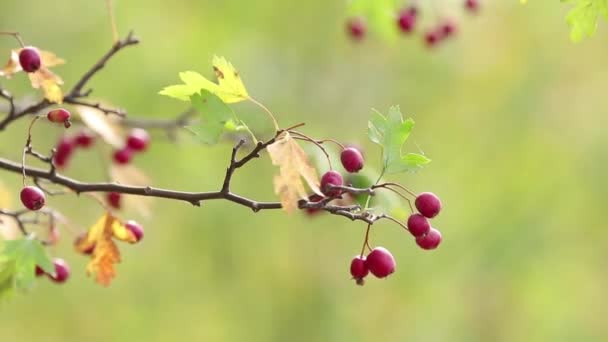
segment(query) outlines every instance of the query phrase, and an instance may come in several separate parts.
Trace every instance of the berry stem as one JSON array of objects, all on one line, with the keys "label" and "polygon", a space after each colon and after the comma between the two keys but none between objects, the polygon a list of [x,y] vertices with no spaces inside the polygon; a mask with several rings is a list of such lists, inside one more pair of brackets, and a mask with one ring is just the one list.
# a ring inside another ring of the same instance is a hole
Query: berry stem
[{"label": "berry stem", "polygon": [[255,104],[262,109],[268,114],[272,121],[275,129],[277,131],[281,130],[280,129],[279,125],[275,117],[271,111],[265,106],[264,105],[253,98],[252,97],[248,97],[249,101],[250,101]]},{"label": "berry stem", "polygon": [[333,139],[327,138],[329,139],[324,139],[316,141],[321,144],[326,142],[330,142],[334,143],[339,146],[342,150],[345,149],[345,146],[341,143]]},{"label": "berry stem", "polygon": [[119,37],[116,23],[113,9],[113,5],[112,0],[105,0],[105,2],[109,17],[112,33],[112,37],[114,45],[115,44],[119,41]]},{"label": "berry stem", "polygon": [[1,33],[0,31],[0,35],[9,35],[14,37],[18,42],[23,49],[25,46],[24,42],[18,32],[8,32],[2,31]]},{"label": "berry stem", "polygon": [[328,153],[324,147],[318,142],[302,133],[295,131],[289,131],[294,135],[294,139],[302,140],[307,141],[312,143],[320,149],[325,155],[328,162],[329,168],[331,170],[333,170],[331,159]]},{"label": "berry stem", "polygon": [[22,170],[22,179],[23,185],[25,188],[26,184],[26,173],[25,166],[26,154],[32,152],[32,136],[31,132],[33,127],[35,123],[40,117],[41,116],[35,116],[30,123],[28,127],[28,134],[25,146],[24,146],[22,154],[22,162],[21,166]]},{"label": "berry stem", "polygon": [[367,245],[367,248],[371,250],[371,249],[369,245],[369,233],[371,228],[371,224],[368,224],[365,235],[364,241],[360,255],[362,259],[363,257],[365,252],[365,248]]},{"label": "berry stem", "polygon": [[[385,172],[385,168],[383,168],[379,176],[372,186],[372,188],[378,185],[378,184],[382,178]],[[368,194],[364,208],[364,210],[367,210],[369,206],[369,204],[371,200],[371,194]]]},{"label": "berry stem", "polygon": [[416,196],[417,198],[417,194],[405,187],[397,183],[391,182],[386,182],[388,183],[384,183],[384,185],[389,186],[394,186],[399,188],[406,192],[415,198]]},{"label": "berry stem", "polygon": [[387,219],[391,221],[392,221],[400,226],[404,229],[409,232],[409,228],[404,224],[396,219],[388,215],[384,214],[383,214],[379,216],[379,219]]}]

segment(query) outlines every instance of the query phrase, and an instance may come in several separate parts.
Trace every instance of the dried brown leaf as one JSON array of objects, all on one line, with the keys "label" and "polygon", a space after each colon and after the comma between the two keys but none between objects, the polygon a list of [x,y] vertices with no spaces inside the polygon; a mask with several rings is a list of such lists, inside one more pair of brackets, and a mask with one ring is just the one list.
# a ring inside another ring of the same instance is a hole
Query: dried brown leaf
[{"label": "dried brown leaf", "polygon": [[76,106],[76,109],[81,119],[86,126],[103,138],[105,142],[117,149],[123,148],[124,140],[122,128],[117,124],[107,115],[104,112],[94,108],[83,106]]}]

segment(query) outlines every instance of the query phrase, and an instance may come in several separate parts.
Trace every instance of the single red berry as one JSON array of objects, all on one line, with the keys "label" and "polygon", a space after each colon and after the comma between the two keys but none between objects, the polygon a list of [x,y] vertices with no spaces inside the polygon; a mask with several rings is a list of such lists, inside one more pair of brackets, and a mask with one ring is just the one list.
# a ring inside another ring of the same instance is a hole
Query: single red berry
[{"label": "single red berry", "polygon": [[418,195],[415,201],[415,205],[419,212],[424,216],[428,218],[432,218],[436,216],[440,212],[442,205],[440,199],[434,194],[430,192],[426,192]]},{"label": "single red berry", "polygon": [[72,154],[74,150],[75,144],[74,140],[66,136],[63,136],[56,147],[56,152],[53,158],[54,165],[58,168],[62,168],[66,167]]},{"label": "single red berry", "polygon": [[330,185],[339,186],[343,186],[343,179],[340,173],[336,171],[330,170],[323,175],[321,179],[321,190],[324,194],[328,196],[335,197],[340,195],[341,191],[340,189],[330,189],[329,187]]},{"label": "single red berry", "polygon": [[[77,246],[81,244],[86,239],[88,235],[87,232],[83,232],[79,234],[74,241],[74,246]],[[93,252],[95,248],[95,244],[92,244],[91,246],[84,250],[82,250],[76,249],[78,250],[82,253],[86,255],[91,255]]]},{"label": "single red berry", "polygon": [[115,151],[113,158],[114,162],[121,165],[128,164],[131,160],[133,156],[133,150],[127,147],[126,147],[119,150]]},{"label": "single red berry", "polygon": [[[308,197],[308,201],[313,203],[317,203],[323,199],[324,197],[321,196],[316,194],[313,194]],[[306,208],[306,213],[310,216],[312,216],[321,212],[321,209],[319,208]]]},{"label": "single red berry", "polygon": [[430,30],[432,31],[427,31],[424,36],[425,42],[427,46],[428,47],[434,47],[440,40],[441,36],[439,32],[435,30]]},{"label": "single red berry", "polygon": [[480,7],[480,4],[478,0],[466,0],[465,3],[465,9],[470,12],[473,13],[479,12],[478,11]]},{"label": "single red berry", "polygon": [[347,22],[347,32],[349,33],[350,37],[354,39],[355,40],[359,40],[363,39],[367,31],[365,19],[361,17],[352,17],[354,18],[350,18]]},{"label": "single red berry", "polygon": [[44,276],[45,272],[42,268],[37,265],[36,265],[35,269],[35,273],[36,277]]},{"label": "single red berry", "polygon": [[427,219],[427,218],[422,215],[418,214],[413,214],[408,218],[407,225],[410,233],[415,237],[423,236],[429,232],[430,228],[430,224]]},{"label": "single red berry", "polygon": [[138,152],[144,151],[149,145],[150,137],[147,131],[140,128],[136,128],[132,130],[127,138],[127,146],[132,150]]},{"label": "single red berry", "polygon": [[31,210],[35,211],[41,209],[45,204],[45,195],[43,191],[39,188],[35,186],[27,186],[21,190],[20,197],[21,201],[25,207]]},{"label": "single red berry", "polygon": [[355,279],[358,285],[363,285],[364,283],[363,279],[369,274],[369,270],[366,264],[366,257],[357,255],[353,258],[351,262],[350,269],[350,273],[353,279]]},{"label": "single red berry", "polygon": [[375,276],[379,278],[384,278],[391,274],[395,271],[396,265],[395,259],[390,252],[386,249],[382,247],[376,247],[369,253],[366,259],[365,263],[370,272]]},{"label": "single red berry", "polygon": [[53,261],[55,268],[55,275],[53,276],[49,275],[49,276],[51,280],[57,283],[65,283],[69,277],[70,275],[70,269],[68,265],[63,259],[55,258]]},{"label": "single red berry", "polygon": [[447,21],[440,25],[441,38],[444,39],[453,36],[456,32],[456,24],[451,21]]},{"label": "single red berry", "polygon": [[121,194],[116,192],[110,192],[106,194],[108,204],[113,208],[118,209],[122,208],[121,207]]},{"label": "single red berry", "polygon": [[63,123],[66,128],[69,128],[71,125],[70,119],[71,115],[69,111],[63,108],[59,108],[50,111],[47,113],[47,117],[49,121],[57,123]]},{"label": "single red berry", "polygon": [[359,171],[363,168],[364,164],[364,159],[361,153],[357,149],[352,147],[348,147],[343,150],[340,157],[342,164],[346,171],[351,173],[355,173]]},{"label": "single red berry", "polygon": [[136,239],[135,243],[139,242],[143,237],[144,233],[143,227],[135,221],[130,220],[126,222],[125,227],[132,232]]},{"label": "single red berry", "polygon": [[398,21],[397,19],[398,26],[403,33],[409,33],[413,31],[416,23],[417,15],[417,10],[414,6],[401,11],[398,16]]},{"label": "single red berry", "polygon": [[38,50],[32,47],[25,47],[20,51],[19,56],[19,62],[21,67],[25,72],[30,73],[36,72],[40,69],[41,65],[41,59]]},{"label": "single red berry", "polygon": [[93,145],[95,136],[88,130],[81,130],[74,138],[75,145],[86,149]]},{"label": "single red berry", "polygon": [[423,236],[416,237],[416,241],[417,245],[423,249],[428,250],[432,250],[438,247],[442,240],[442,236],[440,232],[434,228],[430,228],[429,232]]}]

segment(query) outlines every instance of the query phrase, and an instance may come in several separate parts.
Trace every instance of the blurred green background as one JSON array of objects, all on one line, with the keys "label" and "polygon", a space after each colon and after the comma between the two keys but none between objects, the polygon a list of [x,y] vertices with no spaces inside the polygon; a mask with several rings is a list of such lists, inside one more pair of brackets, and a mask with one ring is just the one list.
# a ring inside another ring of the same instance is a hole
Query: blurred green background
[{"label": "blurred green background", "polygon": [[[70,234],[50,253],[66,258],[73,270],[71,280],[63,287],[41,280],[32,292],[0,304],[0,341],[18,341],[370,341],[382,338],[387,341],[607,341],[608,232],[605,228],[608,152],[607,124],[608,50],[606,29],[577,45],[570,43],[563,4],[534,1],[523,7],[516,1],[487,2],[477,18],[462,17],[459,1],[444,2],[446,13],[460,19],[459,37],[431,52],[424,48],[419,37],[389,43],[372,36],[356,45],[343,34],[346,4],[341,1],[209,1],[175,0],[169,2],[117,1],[116,14],[121,34],[133,28],[143,44],[120,53],[92,82],[95,96],[125,108],[134,116],[169,118],[184,109],[186,104],[157,95],[158,89],[178,81],[177,73],[188,69],[208,73],[213,54],[227,56],[239,69],[250,92],[273,110],[283,125],[306,121],[305,131],[316,137],[330,137],[363,145],[370,166],[379,159],[379,151],[366,140],[366,123],[371,107],[383,110],[396,103],[418,123],[407,149],[415,152],[417,144],[434,161],[425,171],[391,178],[417,191],[433,191],[443,199],[445,209],[433,224],[443,231],[444,243],[434,252],[421,251],[407,233],[386,222],[373,229],[372,244],[388,247],[397,259],[397,272],[387,280],[370,279],[364,287],[355,286],[348,273],[350,259],[360,248],[365,226],[332,216],[313,218],[267,210],[254,215],[250,210],[227,202],[207,202],[200,208],[172,201],[155,200],[153,218],[146,220],[127,210],[122,217],[144,221],[147,235],[139,246],[122,246],[123,259],[112,287],[102,289],[84,274],[85,259],[72,251]],[[55,52],[69,63],[55,69],[70,86],[112,43],[103,1],[3,0],[0,22],[1,30],[18,30],[29,43]],[[199,191],[219,188],[231,144],[203,148],[184,138],[177,146],[158,135],[149,151],[135,162],[152,177],[156,186]],[[241,194],[265,200],[273,200],[271,180],[275,170],[264,157],[236,174],[233,188]],[[83,228],[93,223],[102,211],[87,199],[55,198],[50,202]],[[78,154],[68,174],[83,180],[102,180],[103,171],[94,152]],[[27,125],[21,122],[0,135],[0,154],[17,161]],[[36,137],[38,146],[52,146],[62,130],[39,124]],[[1,83],[18,95],[30,94],[25,76]],[[0,171],[0,180],[17,190],[19,176]],[[15,41],[2,37],[0,51],[7,56]],[[267,119],[252,107],[242,106],[251,118]]]}]

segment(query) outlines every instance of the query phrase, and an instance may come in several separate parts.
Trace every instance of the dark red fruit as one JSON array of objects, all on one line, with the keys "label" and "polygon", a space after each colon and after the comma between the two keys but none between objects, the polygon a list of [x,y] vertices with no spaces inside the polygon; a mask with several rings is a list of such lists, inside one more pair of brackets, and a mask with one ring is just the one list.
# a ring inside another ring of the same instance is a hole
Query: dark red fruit
[{"label": "dark red fruit", "polygon": [[121,194],[116,192],[110,192],[106,194],[107,198],[107,201],[108,203],[112,208],[119,209],[121,208]]},{"label": "dark red fruit", "polygon": [[144,151],[149,145],[150,137],[146,130],[140,128],[136,128],[132,130],[127,138],[127,146],[132,150],[138,152]]},{"label": "dark red fruit", "polygon": [[366,257],[357,255],[353,258],[351,262],[350,269],[350,273],[353,279],[355,279],[358,285],[364,285],[364,279],[368,274],[369,270],[366,264]]},{"label": "dark red fruit", "polygon": [[405,33],[411,33],[414,29],[416,23],[417,15],[417,10],[414,6],[409,8],[405,9],[400,12],[398,18],[398,25],[401,31]]},{"label": "dark red fruit", "polygon": [[42,208],[45,204],[45,195],[43,191],[39,188],[35,186],[27,186],[21,190],[20,197],[21,201],[25,207],[31,210],[38,210]]},{"label": "dark red fruit", "polygon": [[31,47],[26,47],[21,50],[19,54],[19,62],[21,67],[25,72],[30,73],[35,72],[39,70],[41,66],[41,60],[39,52],[35,48]]},{"label": "dark red fruit", "polygon": [[64,136],[59,142],[56,148],[56,152],[53,159],[54,165],[58,168],[62,168],[66,167],[72,154],[74,150],[75,145],[74,140],[68,137]]},{"label": "dark red fruit", "polygon": [[369,253],[366,259],[365,263],[370,272],[375,276],[379,278],[384,278],[391,274],[395,271],[396,265],[395,259],[390,252],[386,249],[382,247],[376,247]]},{"label": "dark red fruit", "polygon": [[82,130],[74,137],[74,141],[76,146],[83,148],[88,148],[92,146],[94,142],[94,136],[90,131],[86,130]]},{"label": "dark red fruit", "polygon": [[480,5],[478,0],[466,0],[465,3],[465,9],[472,13],[475,13],[479,11]]},{"label": "dark red fruit", "polygon": [[455,22],[447,21],[442,24],[441,23],[440,30],[442,39],[444,39],[450,37],[454,35],[456,31],[456,26]]},{"label": "dark red fruit", "polygon": [[[74,241],[74,245],[76,246],[81,244],[87,237],[87,232],[83,232],[79,234]],[[91,246],[84,250],[79,251],[86,255],[91,255],[93,252],[95,248],[95,244],[92,244]]]},{"label": "dark red fruit", "polygon": [[42,268],[37,265],[36,265],[35,269],[35,273],[36,277],[44,276],[45,272]]},{"label": "dark red fruit", "polygon": [[130,220],[126,222],[125,227],[132,232],[136,239],[135,243],[139,242],[143,237],[144,233],[143,227],[135,221]]},{"label": "dark red fruit", "polygon": [[[321,196],[316,194],[313,194],[308,197],[308,201],[314,203],[316,203],[322,200],[324,197]],[[306,208],[306,213],[311,216],[317,214],[321,212],[321,209],[319,208]]]},{"label": "dark red fruit", "polygon": [[114,162],[121,165],[128,164],[131,160],[133,156],[133,150],[127,147],[118,150],[114,152],[113,157]]},{"label": "dark red fruit", "polygon": [[55,268],[55,275],[53,276],[49,275],[49,276],[51,280],[57,283],[65,283],[69,277],[70,275],[70,269],[68,265],[63,259],[55,258],[53,261]]},{"label": "dark red fruit", "polygon": [[418,214],[413,214],[408,218],[407,225],[410,233],[415,237],[423,236],[429,232],[430,228],[430,224],[427,219],[427,218],[422,215]]},{"label": "dark red fruit", "polygon": [[442,240],[442,236],[440,232],[434,228],[431,228],[428,233],[423,236],[417,237],[416,240],[417,245],[423,249],[428,250],[432,250],[438,247]]},{"label": "dark red fruit", "polygon": [[434,194],[430,192],[426,192],[418,195],[415,201],[415,205],[419,212],[424,216],[428,218],[432,218],[436,216],[440,212],[442,204],[439,198]]},{"label": "dark red fruit", "polygon": [[47,117],[49,121],[57,123],[63,123],[65,127],[65,128],[69,128],[71,125],[70,119],[71,115],[70,112],[63,108],[60,108],[49,111],[47,114]]},{"label": "dark red fruit", "polygon": [[352,147],[349,147],[344,149],[341,153],[341,160],[342,164],[346,171],[353,173],[360,171],[364,165],[364,159],[361,153],[357,149]]},{"label": "dark red fruit", "polygon": [[334,197],[340,195],[341,191],[340,189],[330,189],[329,187],[330,185],[339,186],[343,186],[343,179],[340,173],[336,171],[330,170],[323,175],[321,179],[321,190],[325,195]]},{"label": "dark red fruit", "polygon": [[424,36],[425,42],[428,47],[433,47],[439,42],[441,38],[441,34],[438,31],[434,30],[430,30],[432,31],[427,31]]},{"label": "dark red fruit", "polygon": [[365,35],[367,30],[366,25],[364,18],[360,17],[352,17],[354,18],[350,18],[347,22],[347,31],[351,38],[355,40],[361,40]]}]

